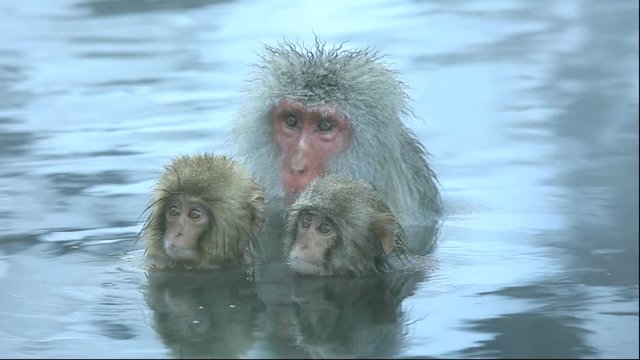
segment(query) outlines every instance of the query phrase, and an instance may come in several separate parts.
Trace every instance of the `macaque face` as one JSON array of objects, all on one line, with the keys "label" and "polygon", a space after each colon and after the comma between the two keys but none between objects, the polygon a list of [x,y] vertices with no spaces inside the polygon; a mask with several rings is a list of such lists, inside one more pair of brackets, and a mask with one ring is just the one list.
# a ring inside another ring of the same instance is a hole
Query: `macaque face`
[{"label": "macaque face", "polygon": [[165,219],[166,229],[164,241],[164,247],[168,255],[174,260],[184,262],[196,262],[200,257],[199,245],[211,222],[211,215],[207,207],[203,202],[196,198],[181,196],[173,197],[169,200],[165,210]]},{"label": "macaque face", "polygon": [[393,253],[399,256],[404,255],[404,232],[389,209],[372,187],[363,182],[352,180],[337,174],[328,174],[312,181],[309,185],[286,210],[285,219],[285,234],[283,242],[289,266],[292,271],[304,275],[333,276],[364,276],[385,272],[394,268],[387,257]]},{"label": "macaque face", "polygon": [[282,100],[274,109],[272,113],[273,135],[278,146],[283,155],[283,161],[281,169],[281,179],[285,190],[294,193],[300,193],[315,178],[322,175],[325,171],[327,161],[332,156],[348,148],[351,128],[349,118],[343,111],[332,105],[323,105],[312,108],[308,108],[298,102],[290,100]]},{"label": "macaque face", "polygon": [[338,234],[334,224],[328,219],[320,215],[309,213],[303,213],[298,220],[298,224],[297,235],[289,256],[289,262],[291,269],[299,273],[309,275],[329,275],[330,273],[327,267],[330,262],[331,251],[335,248],[338,242]]}]

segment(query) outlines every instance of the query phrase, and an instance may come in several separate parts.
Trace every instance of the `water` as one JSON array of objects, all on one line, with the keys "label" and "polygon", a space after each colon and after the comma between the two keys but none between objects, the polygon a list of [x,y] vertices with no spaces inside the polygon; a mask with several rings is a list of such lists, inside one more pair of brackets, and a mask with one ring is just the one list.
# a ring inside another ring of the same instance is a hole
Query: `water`
[{"label": "water", "polygon": [[[0,357],[312,357],[638,357],[638,3],[629,1],[362,1],[295,4],[283,1],[212,1],[39,0],[0,3],[0,265]],[[283,38],[311,42],[314,33],[330,43],[349,39],[348,46],[374,46],[386,55],[408,86],[418,120],[408,123],[432,154],[447,210],[433,249],[424,259],[424,269],[365,279],[298,279],[276,263],[254,269],[185,274],[146,274],[134,263],[143,244],[135,241],[154,181],[172,156],[204,150],[227,152],[224,141],[240,99],[239,90],[263,43],[272,44]]]}]

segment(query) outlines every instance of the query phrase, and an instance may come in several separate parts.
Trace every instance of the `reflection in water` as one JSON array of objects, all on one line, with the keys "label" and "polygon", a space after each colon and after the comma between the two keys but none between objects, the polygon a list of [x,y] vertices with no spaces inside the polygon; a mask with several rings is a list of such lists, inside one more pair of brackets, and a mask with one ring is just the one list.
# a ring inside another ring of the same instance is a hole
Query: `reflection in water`
[{"label": "reflection in water", "polygon": [[[541,304],[538,308],[522,313],[506,314],[500,317],[470,321],[466,326],[471,331],[485,332],[497,334],[494,338],[480,342],[458,353],[459,356],[468,357],[521,358],[530,358],[534,352],[539,358],[580,358],[596,356],[597,352],[594,347],[585,342],[585,337],[591,332],[584,328],[585,324],[584,320],[575,315],[577,311],[583,311],[589,295],[579,291],[566,291],[562,293],[556,290],[564,287],[568,290],[572,284],[560,281],[549,281],[548,283],[537,285],[512,287],[480,294],[484,296],[500,296],[513,299],[531,299]],[[569,308],[574,314],[569,315],[565,308]]]},{"label": "reflection in water", "polygon": [[[358,278],[350,277],[328,277],[302,276],[291,273],[283,263],[273,263],[256,267],[256,285],[259,290],[260,297],[266,305],[264,328],[262,332],[263,351],[285,357],[338,358],[346,357],[399,356],[404,344],[406,329],[406,320],[402,308],[402,301],[413,293],[417,284],[425,280],[423,271],[396,271],[388,274]],[[257,351],[251,355],[263,356],[262,352]]]},{"label": "reflection in water", "polygon": [[575,317],[567,316],[552,316],[543,311],[520,314],[510,314],[500,318],[484,320],[476,320],[469,324],[469,330],[498,334],[495,338],[481,342],[477,345],[464,350],[460,353],[460,357],[489,358],[532,358],[531,354],[535,353],[537,358],[578,358],[593,357],[596,353],[593,347],[586,345],[582,339],[586,335],[587,331],[581,328],[581,321]]},{"label": "reflection in water", "polygon": [[153,326],[174,357],[251,357],[261,355],[260,350],[251,350],[258,339],[257,332],[268,338],[267,347],[280,346],[276,353],[288,356],[302,356],[314,358],[396,356],[401,352],[406,326],[401,304],[403,299],[412,294],[417,283],[424,280],[424,273],[415,271],[398,271],[383,275],[359,278],[343,277],[305,277],[294,275],[280,262],[248,268],[229,268],[212,271],[197,271],[149,272],[145,298],[153,314]]},{"label": "reflection in water", "polygon": [[93,16],[114,16],[126,14],[146,12],[186,10],[208,6],[212,4],[227,2],[231,0],[164,0],[160,1],[154,0],[138,0],[133,2],[126,0],[97,0],[95,1],[80,1],[75,6],[79,8],[85,8],[90,10]]},{"label": "reflection in water", "polygon": [[293,284],[292,301],[293,334],[297,340],[294,346],[302,348],[309,357],[316,358],[388,357],[398,356],[404,344],[406,329],[406,319],[403,315],[401,303],[404,298],[412,293],[417,282],[423,280],[420,273],[396,272],[392,274],[354,279],[342,278],[307,278],[296,276]]},{"label": "reflection in water", "polygon": [[[620,5],[606,6],[596,0],[583,7],[581,15],[585,40],[583,45],[568,53],[568,58],[580,59],[580,61],[558,62],[552,72],[553,79],[545,90],[536,93],[562,109],[549,122],[549,126],[559,139],[557,157],[571,163],[560,172],[555,180],[570,191],[565,205],[571,224],[567,231],[568,243],[551,243],[554,246],[565,249],[572,254],[570,266],[577,281],[593,285],[637,285],[639,273],[628,269],[638,269],[639,208],[638,197],[638,42],[637,35],[638,13]],[[635,69],[635,77],[629,75],[630,69]],[[635,57],[618,55],[635,53]],[[631,30],[635,24],[635,34]]]},{"label": "reflection in water", "polygon": [[184,358],[197,357],[225,357],[234,358],[241,357],[252,345],[254,341],[253,330],[260,313],[264,308],[256,292],[255,285],[246,269],[240,267],[215,271],[198,271],[152,272],[148,273],[148,283],[144,297],[153,313],[153,326],[174,357]]}]

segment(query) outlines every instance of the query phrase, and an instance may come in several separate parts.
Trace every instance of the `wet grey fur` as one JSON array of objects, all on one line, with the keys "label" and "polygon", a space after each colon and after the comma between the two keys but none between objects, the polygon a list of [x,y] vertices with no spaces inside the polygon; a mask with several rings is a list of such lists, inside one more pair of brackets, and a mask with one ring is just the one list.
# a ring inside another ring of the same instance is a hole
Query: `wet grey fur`
[{"label": "wet grey fur", "polygon": [[430,222],[443,211],[435,174],[427,162],[428,154],[411,130],[404,125],[403,119],[413,116],[404,85],[376,52],[369,48],[346,50],[343,43],[330,48],[317,39],[311,48],[285,41],[274,46],[266,46],[259,62],[254,66],[252,75],[244,91],[245,102],[228,140],[266,190],[268,198],[284,195],[279,175],[283,157],[273,141],[271,115],[273,108],[283,99],[295,100],[310,108],[325,103],[336,105],[348,114],[352,128],[351,142],[347,151],[334,157],[327,166],[327,173],[340,173],[371,184],[403,224],[421,224]]}]

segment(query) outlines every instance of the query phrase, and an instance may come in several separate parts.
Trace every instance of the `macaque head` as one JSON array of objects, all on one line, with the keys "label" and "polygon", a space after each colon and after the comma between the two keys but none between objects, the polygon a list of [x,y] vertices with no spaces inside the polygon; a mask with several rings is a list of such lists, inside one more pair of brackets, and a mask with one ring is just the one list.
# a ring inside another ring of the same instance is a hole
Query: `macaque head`
[{"label": "macaque head", "polygon": [[143,228],[146,245],[146,256],[153,267],[183,267],[187,268],[218,267],[240,264],[244,262],[254,236],[264,223],[265,200],[262,191],[240,164],[223,155],[202,154],[191,156],[182,156],[175,159],[167,166],[155,188],[154,195],[150,208],[150,214]]},{"label": "macaque head", "polygon": [[405,117],[412,115],[404,85],[376,51],[369,48],[343,49],[344,43],[331,47],[316,39],[314,44],[309,47],[284,41],[276,46],[266,46],[245,91],[244,102],[230,135],[229,141],[268,193],[268,198],[283,197],[289,205],[316,178],[330,174],[338,174],[363,181],[374,186],[395,215],[403,218],[411,214],[421,222],[430,214],[439,214],[441,204],[434,173],[426,162],[426,152],[413,133],[403,123]]},{"label": "macaque head", "polygon": [[316,178],[286,210],[285,229],[285,252],[289,266],[293,271],[305,275],[349,275],[360,276],[383,272],[390,269],[389,255],[394,252],[398,255],[404,255],[403,231],[386,205],[379,198],[376,192],[368,185],[337,175],[329,175]]}]

